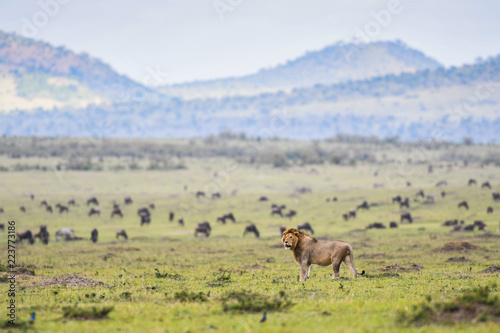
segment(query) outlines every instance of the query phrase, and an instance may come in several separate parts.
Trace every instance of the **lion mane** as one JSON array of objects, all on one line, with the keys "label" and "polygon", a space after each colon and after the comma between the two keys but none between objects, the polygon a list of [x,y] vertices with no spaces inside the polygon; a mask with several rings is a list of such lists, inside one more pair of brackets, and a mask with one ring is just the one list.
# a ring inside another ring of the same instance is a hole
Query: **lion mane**
[{"label": "lion mane", "polygon": [[316,264],[322,266],[326,266],[333,265],[334,278],[340,277],[340,266],[343,261],[352,272],[355,279],[359,275],[363,275],[365,271],[359,273],[354,266],[353,254],[353,250],[351,245],[343,241],[338,240],[328,241],[319,241],[315,238],[302,231],[291,228],[283,232],[282,242],[285,248],[291,250],[295,260],[301,266],[300,281],[305,281],[309,279],[310,269],[311,264]]}]

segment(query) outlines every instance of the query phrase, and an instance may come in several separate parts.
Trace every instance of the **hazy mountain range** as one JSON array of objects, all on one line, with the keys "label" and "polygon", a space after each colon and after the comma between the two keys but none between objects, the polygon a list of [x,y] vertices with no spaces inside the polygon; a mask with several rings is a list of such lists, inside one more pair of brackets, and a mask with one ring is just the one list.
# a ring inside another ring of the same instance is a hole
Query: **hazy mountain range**
[{"label": "hazy mountain range", "polygon": [[399,42],[377,42],[363,45],[340,43],[304,55],[280,65],[245,76],[164,86],[156,89],[147,87],[115,72],[110,66],[85,54],[76,54],[61,47],[56,48],[46,43],[0,32],[0,134],[58,136],[185,137],[215,134],[225,130],[244,131],[250,136],[275,136],[300,139],[321,138],[333,136],[339,133],[399,137],[404,140],[431,139],[461,140],[465,135],[486,143],[494,140],[500,127],[500,56],[462,67],[444,68],[435,60]]}]

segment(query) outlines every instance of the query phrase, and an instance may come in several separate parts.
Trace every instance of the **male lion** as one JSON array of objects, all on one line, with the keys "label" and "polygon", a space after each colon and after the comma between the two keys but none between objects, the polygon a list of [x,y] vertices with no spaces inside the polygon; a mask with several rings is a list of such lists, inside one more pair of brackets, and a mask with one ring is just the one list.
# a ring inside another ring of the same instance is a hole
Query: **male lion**
[{"label": "male lion", "polygon": [[355,269],[353,259],[353,250],[350,244],[340,241],[320,241],[301,231],[291,228],[283,233],[282,241],[285,248],[293,251],[293,255],[297,263],[301,266],[300,281],[305,281],[309,278],[310,268],[310,264],[317,264],[321,266],[326,266],[333,265],[334,275],[334,279],[340,276],[339,268],[343,261],[353,273],[354,278],[357,278],[357,275],[363,275],[366,271],[359,272]]}]

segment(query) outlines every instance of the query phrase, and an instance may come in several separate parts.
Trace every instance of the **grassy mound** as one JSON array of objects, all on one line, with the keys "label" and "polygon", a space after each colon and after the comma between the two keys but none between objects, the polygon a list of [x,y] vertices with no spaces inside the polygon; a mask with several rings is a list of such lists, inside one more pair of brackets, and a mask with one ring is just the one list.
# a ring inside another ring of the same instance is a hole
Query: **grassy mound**
[{"label": "grassy mound", "polygon": [[284,291],[280,291],[280,293],[274,297],[270,297],[260,294],[244,291],[231,291],[222,296],[221,299],[224,311],[249,312],[274,311],[280,311],[293,306],[293,303],[287,299]]},{"label": "grassy mound", "polygon": [[86,308],[82,308],[77,306],[73,306],[69,307],[63,307],[63,316],[64,318],[80,320],[92,320],[105,319],[108,315],[114,308],[113,306],[108,306],[98,307],[94,306]]},{"label": "grassy mound", "polygon": [[410,310],[398,312],[398,322],[409,325],[444,324],[454,324],[465,321],[470,322],[478,322],[491,321],[500,322],[500,297],[491,293],[491,289],[497,286],[493,286],[479,287],[465,292],[460,296],[453,300],[445,302],[439,302],[431,303],[431,299],[429,296],[426,301],[420,304],[413,306]]}]

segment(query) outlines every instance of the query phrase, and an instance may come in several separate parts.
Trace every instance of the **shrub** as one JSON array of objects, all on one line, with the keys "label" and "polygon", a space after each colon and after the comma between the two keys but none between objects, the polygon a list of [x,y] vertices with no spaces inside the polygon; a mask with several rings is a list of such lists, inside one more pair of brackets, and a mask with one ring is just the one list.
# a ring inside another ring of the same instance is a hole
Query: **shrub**
[{"label": "shrub", "polygon": [[81,308],[75,305],[70,307],[63,307],[63,318],[82,320],[91,320],[102,319],[107,318],[108,314],[115,308],[112,306],[106,306],[100,307],[94,306],[86,308]]},{"label": "shrub", "polygon": [[293,306],[293,303],[288,300],[283,290],[277,295],[271,297],[246,291],[231,291],[221,297],[222,305],[225,312],[229,311],[242,312],[250,312],[273,311],[280,311]]}]

